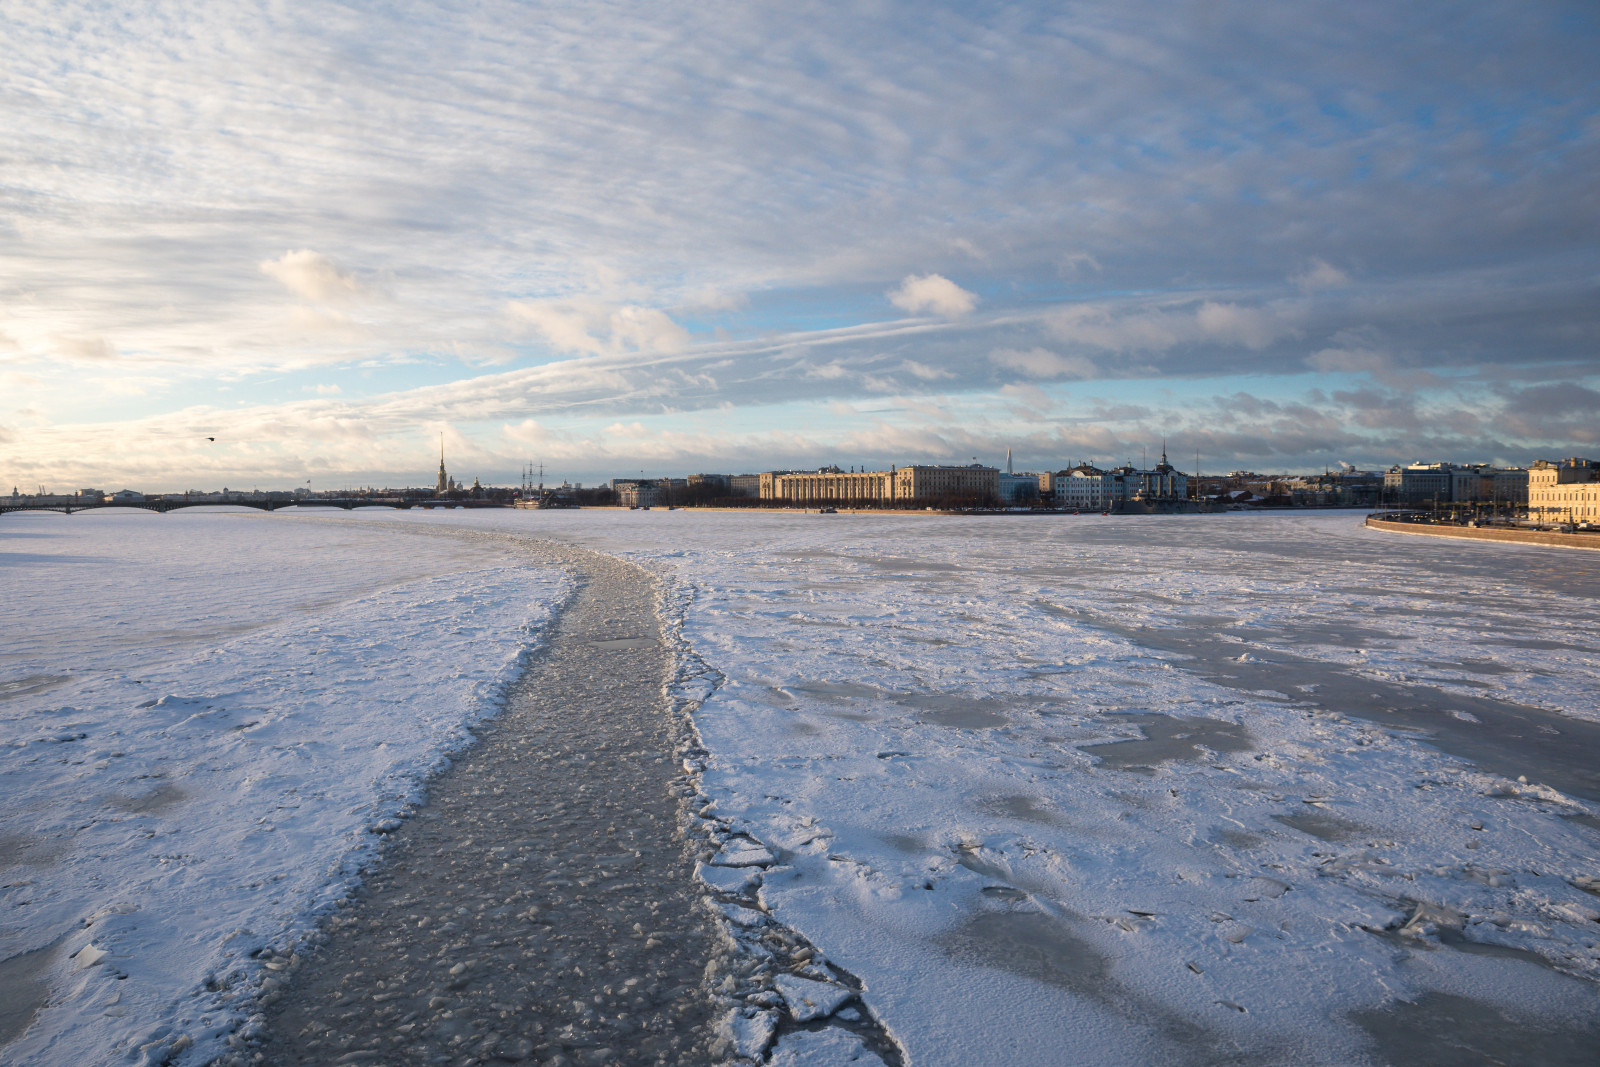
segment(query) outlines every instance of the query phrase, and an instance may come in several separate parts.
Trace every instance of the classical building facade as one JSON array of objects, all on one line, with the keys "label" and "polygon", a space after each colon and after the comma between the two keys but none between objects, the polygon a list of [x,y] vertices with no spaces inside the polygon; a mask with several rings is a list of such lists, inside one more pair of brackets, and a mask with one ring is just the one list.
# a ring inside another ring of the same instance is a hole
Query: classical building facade
[{"label": "classical building facade", "polygon": [[807,472],[765,472],[760,477],[760,498],[764,500],[785,501],[803,505],[871,506],[888,502],[934,501],[956,499],[987,503],[997,499],[999,472],[993,467],[919,465],[872,472],[846,472],[835,466]]},{"label": "classical building facade", "polygon": [[1600,461],[1571,458],[1557,462],[1537,461],[1528,471],[1528,508],[1530,517],[1539,520],[1578,523],[1600,523]]},{"label": "classical building facade", "polygon": [[894,472],[845,472],[836,466],[808,472],[765,472],[760,477],[760,498],[766,500],[782,500],[804,505],[874,505],[894,498]]},{"label": "classical building facade", "polygon": [[999,472],[996,468],[973,464],[966,466],[915,466],[901,467],[894,471],[894,495],[897,500],[906,501],[951,498],[987,501],[997,499]]}]

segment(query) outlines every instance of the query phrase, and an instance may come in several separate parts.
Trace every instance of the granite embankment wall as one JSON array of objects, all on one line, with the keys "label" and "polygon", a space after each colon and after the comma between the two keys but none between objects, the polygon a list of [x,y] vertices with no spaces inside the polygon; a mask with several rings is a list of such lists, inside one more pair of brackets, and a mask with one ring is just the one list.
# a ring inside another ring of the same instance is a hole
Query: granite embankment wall
[{"label": "granite embankment wall", "polygon": [[1600,533],[1565,533],[1533,530],[1485,528],[1389,521],[1368,517],[1365,524],[1371,528],[1400,533],[1479,540],[1543,545],[1600,551]]}]

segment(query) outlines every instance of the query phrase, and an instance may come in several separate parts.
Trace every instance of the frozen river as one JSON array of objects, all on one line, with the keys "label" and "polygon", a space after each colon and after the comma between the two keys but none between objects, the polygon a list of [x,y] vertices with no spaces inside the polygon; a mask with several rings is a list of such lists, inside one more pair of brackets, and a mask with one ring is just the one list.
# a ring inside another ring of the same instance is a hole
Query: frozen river
[{"label": "frozen river", "polygon": [[1440,544],[1367,532],[1356,515],[996,519],[860,516],[700,516],[658,512],[540,517],[546,526],[669,568],[695,587],[685,636],[726,679],[697,720],[714,758],[706,790],[782,857],[759,892],[772,910],[856,973],[912,1062],[1461,1063],[1460,1043],[1538,1062],[1587,1062],[1597,1033],[1600,800],[1600,561],[1586,554],[1518,547]]},{"label": "frozen river", "polygon": [[[10,517],[0,526],[0,836],[10,835],[0,955],[57,945],[54,1003],[18,1046],[55,1026],[133,1030],[128,1013],[84,1016],[82,997],[108,998],[65,954],[85,943],[74,880],[111,861],[157,863],[145,842],[290,806],[203,791],[204,773],[266,789],[226,731],[252,720],[251,707],[349,707],[336,722],[340,748],[394,757],[357,775],[346,791],[296,782],[292,812],[266,821],[300,834],[295,848],[253,861],[291,887],[272,906],[194,872],[239,864],[207,851],[203,833],[149,876],[146,913],[184,894],[207,909],[196,943],[224,944],[229,930],[280,939],[332,891],[372,818],[403,805],[455,730],[492,707],[496,684],[564,592],[564,574],[517,560],[487,540],[399,537],[394,529],[470,528],[576,543],[630,559],[663,576],[666,621],[714,675],[695,721],[708,753],[700,785],[717,817],[771,853],[773,862],[733,887],[861,980],[861,999],[914,1063],[1588,1063],[1600,1038],[1600,558],[1532,546],[1458,544],[1364,530],[1356,514],[974,519],[923,516],[649,512]],[[101,733],[139,705],[136,684],[167,712],[135,754],[112,755]],[[271,751],[296,747],[298,761],[330,744],[316,715],[287,714]],[[173,608],[201,588],[211,630]],[[173,1013],[182,967],[151,973]],[[85,830],[66,804],[116,811]],[[149,775],[159,746],[185,774]],[[413,673],[400,685],[386,666],[404,658]],[[319,669],[295,672],[318,651],[336,654]]]}]

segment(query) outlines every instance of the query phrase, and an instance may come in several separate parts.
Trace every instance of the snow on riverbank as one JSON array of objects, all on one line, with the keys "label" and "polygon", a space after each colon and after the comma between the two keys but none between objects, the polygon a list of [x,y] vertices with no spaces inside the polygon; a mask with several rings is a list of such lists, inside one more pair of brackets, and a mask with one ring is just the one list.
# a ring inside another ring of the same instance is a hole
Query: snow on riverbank
[{"label": "snow on riverbank", "polygon": [[388,826],[419,800],[418,783],[470,737],[471,723],[494,710],[524,651],[570,587],[564,574],[517,559],[513,545],[445,536],[406,536],[378,515],[184,514],[7,515],[0,523],[0,794],[0,959],[6,1025],[22,1021],[35,996],[50,996],[31,1029],[4,1051],[6,1063],[56,1064],[156,1060],[178,1050],[175,1062],[201,1062],[221,1049],[253,991],[324,910],[346,895]]},{"label": "snow on riverbank", "polygon": [[1404,1041],[1452,1042],[1463,1025],[1502,1010],[1547,1030],[1548,1048],[1510,1026],[1522,1052],[1548,1062],[1594,1038],[1600,907],[1600,804],[1547,787],[1513,738],[1479,738],[1498,766],[1523,767],[1528,784],[1440,753],[1363,701],[1367,690],[1471,729],[1479,710],[1523,703],[1562,712],[1543,723],[1582,747],[1600,686],[1600,565],[1523,547],[1447,549],[1363,531],[1356,515],[1014,520],[871,516],[651,513],[489,516],[493,524],[577,539],[665,570],[695,587],[683,634],[726,681],[696,717],[712,758],[703,782],[719,813],[778,853],[760,894],[764,905],[866,983],[864,998],[918,1063],[1400,1063]]}]

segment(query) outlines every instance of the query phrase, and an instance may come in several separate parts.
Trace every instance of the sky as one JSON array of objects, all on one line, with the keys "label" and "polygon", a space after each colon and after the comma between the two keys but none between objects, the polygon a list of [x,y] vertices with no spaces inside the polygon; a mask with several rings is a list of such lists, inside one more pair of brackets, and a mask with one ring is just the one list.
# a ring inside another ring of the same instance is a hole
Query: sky
[{"label": "sky", "polygon": [[1184,469],[1290,471],[1439,459],[1507,463],[1600,452],[1600,6],[1535,0],[1447,2],[805,3],[228,2],[200,4],[7,0],[0,21],[0,479],[6,491],[433,484],[442,436],[451,474],[505,485],[541,461],[550,480],[975,460],[1050,471],[1081,460],[1153,462],[1163,445]]}]

